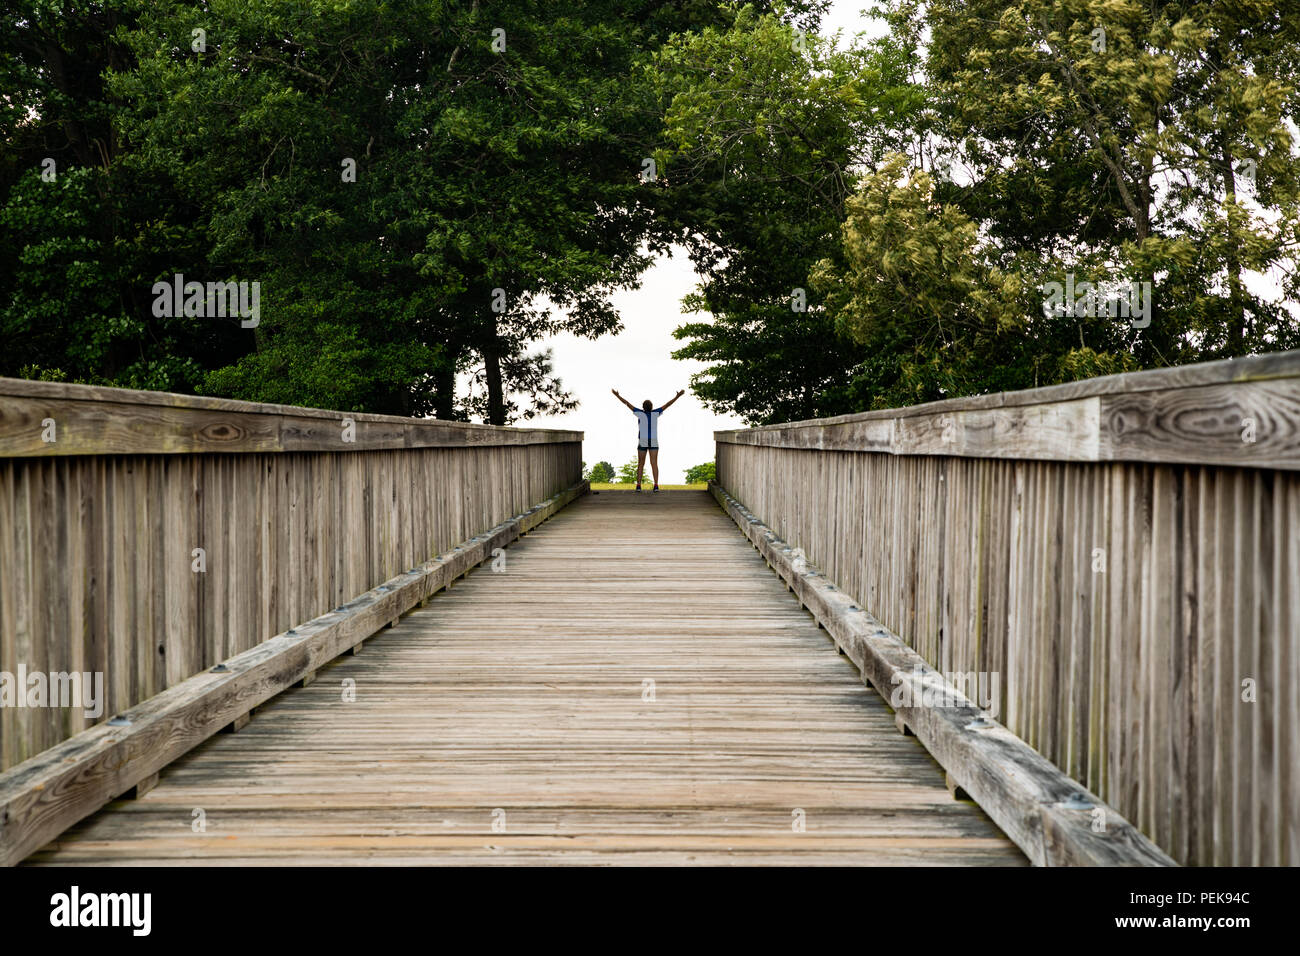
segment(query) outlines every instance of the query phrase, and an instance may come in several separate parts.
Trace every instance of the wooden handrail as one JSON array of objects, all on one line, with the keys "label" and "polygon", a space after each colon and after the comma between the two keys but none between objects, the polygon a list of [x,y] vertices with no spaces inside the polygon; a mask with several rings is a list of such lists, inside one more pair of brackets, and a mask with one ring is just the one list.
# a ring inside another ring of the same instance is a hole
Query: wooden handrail
[{"label": "wooden handrail", "polygon": [[981,458],[1067,461],[1144,461],[1300,470],[1300,350],[1197,365],[1108,376],[1031,390],[964,397],[908,407],[714,433],[717,443],[774,447]]},{"label": "wooden handrail", "polygon": [[345,451],[349,452],[417,448],[494,446],[581,442],[582,432],[507,427],[256,403],[169,393],[0,378],[0,457],[47,457],[107,454],[170,454]]}]

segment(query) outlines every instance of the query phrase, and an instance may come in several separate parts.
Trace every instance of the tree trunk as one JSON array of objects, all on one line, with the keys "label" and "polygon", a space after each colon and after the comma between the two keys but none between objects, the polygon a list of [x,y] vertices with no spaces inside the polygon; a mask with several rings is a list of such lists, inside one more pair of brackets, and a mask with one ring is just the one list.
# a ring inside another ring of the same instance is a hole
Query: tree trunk
[{"label": "tree trunk", "polygon": [[444,364],[440,365],[433,373],[435,388],[434,402],[436,418],[443,420],[452,420],[454,416],[455,384],[455,361],[449,357]]},{"label": "tree trunk", "polygon": [[1225,199],[1229,205],[1228,220],[1228,239],[1225,265],[1228,274],[1229,296],[1229,324],[1226,349],[1229,358],[1246,354],[1246,313],[1243,289],[1241,261],[1237,246],[1233,241],[1234,226],[1238,218],[1231,205],[1236,201],[1235,181],[1231,155],[1225,135],[1221,139],[1221,159],[1220,163],[1225,192]]},{"label": "tree trunk", "polygon": [[494,425],[505,425],[505,409],[501,368],[499,350],[494,336],[492,344],[486,349],[484,354],[488,395],[488,423]]},{"label": "tree trunk", "polygon": [[[1148,323],[1146,327],[1138,332],[1139,338],[1134,342],[1133,353],[1143,368],[1158,367],[1166,363],[1162,356],[1161,344],[1168,346],[1171,338],[1161,322],[1158,291],[1154,269],[1147,269],[1138,277],[1138,281],[1146,284],[1150,290]],[[1152,227],[1151,215],[1154,204],[1153,169],[1152,160],[1148,158],[1141,163],[1136,187],[1138,214],[1135,218],[1135,241],[1140,248],[1150,236]]]},{"label": "tree trunk", "polygon": [[[63,50],[55,43],[45,44],[46,64],[56,89],[71,100],[84,91],[72,89],[72,83],[67,74]],[[95,165],[96,157],[89,141],[89,135],[82,124],[68,115],[63,120],[64,132],[81,166],[90,167]],[[56,171],[62,174],[63,168]]]}]

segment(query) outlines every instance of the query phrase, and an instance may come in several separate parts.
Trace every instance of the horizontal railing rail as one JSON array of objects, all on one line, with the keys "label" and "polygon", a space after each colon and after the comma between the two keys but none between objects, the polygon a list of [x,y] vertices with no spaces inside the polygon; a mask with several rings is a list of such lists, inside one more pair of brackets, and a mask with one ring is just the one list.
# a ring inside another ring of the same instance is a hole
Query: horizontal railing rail
[{"label": "horizontal railing rail", "polygon": [[0,457],[51,457],[110,454],[170,454],[397,450],[407,448],[526,445],[582,442],[582,432],[494,426],[267,404],[177,394],[0,378]]},{"label": "horizontal railing rail", "polygon": [[715,433],[718,443],[771,447],[881,452],[890,454],[1087,462],[1140,461],[1300,470],[1300,351],[1174,368],[1130,373],[1023,391],[951,399],[909,407]]}]

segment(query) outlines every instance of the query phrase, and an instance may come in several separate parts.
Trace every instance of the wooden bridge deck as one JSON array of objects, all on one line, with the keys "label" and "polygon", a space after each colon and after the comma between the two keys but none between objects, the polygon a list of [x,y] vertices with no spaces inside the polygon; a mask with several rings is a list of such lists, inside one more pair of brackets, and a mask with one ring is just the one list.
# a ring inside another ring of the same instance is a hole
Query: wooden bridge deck
[{"label": "wooden bridge deck", "polygon": [[[940,768],[913,738],[900,736],[885,707],[705,492],[616,493],[586,496],[510,548],[501,574],[484,565],[422,609],[320,672],[315,683],[272,699],[239,734],[219,734],[164,770],[159,785],[138,800],[118,800],[30,858],[32,864],[230,864],[636,863],[1025,864],[1023,855],[974,804],[951,799]],[[355,702],[344,702],[342,687],[355,681]],[[199,810],[207,831],[193,832]],[[802,810],[805,832],[791,827]]]}]

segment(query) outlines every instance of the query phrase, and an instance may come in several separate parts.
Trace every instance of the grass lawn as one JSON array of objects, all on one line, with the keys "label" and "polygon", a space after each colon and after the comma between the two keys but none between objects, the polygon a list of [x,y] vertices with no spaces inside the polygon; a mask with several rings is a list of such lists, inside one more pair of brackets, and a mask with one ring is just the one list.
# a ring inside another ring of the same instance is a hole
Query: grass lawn
[{"label": "grass lawn", "polygon": [[[602,483],[592,482],[590,486],[592,491],[635,491],[635,483]],[[707,490],[707,483],[695,483],[693,484],[660,484],[660,490]],[[653,487],[653,483],[646,480],[643,484],[643,491],[649,490]]]}]

